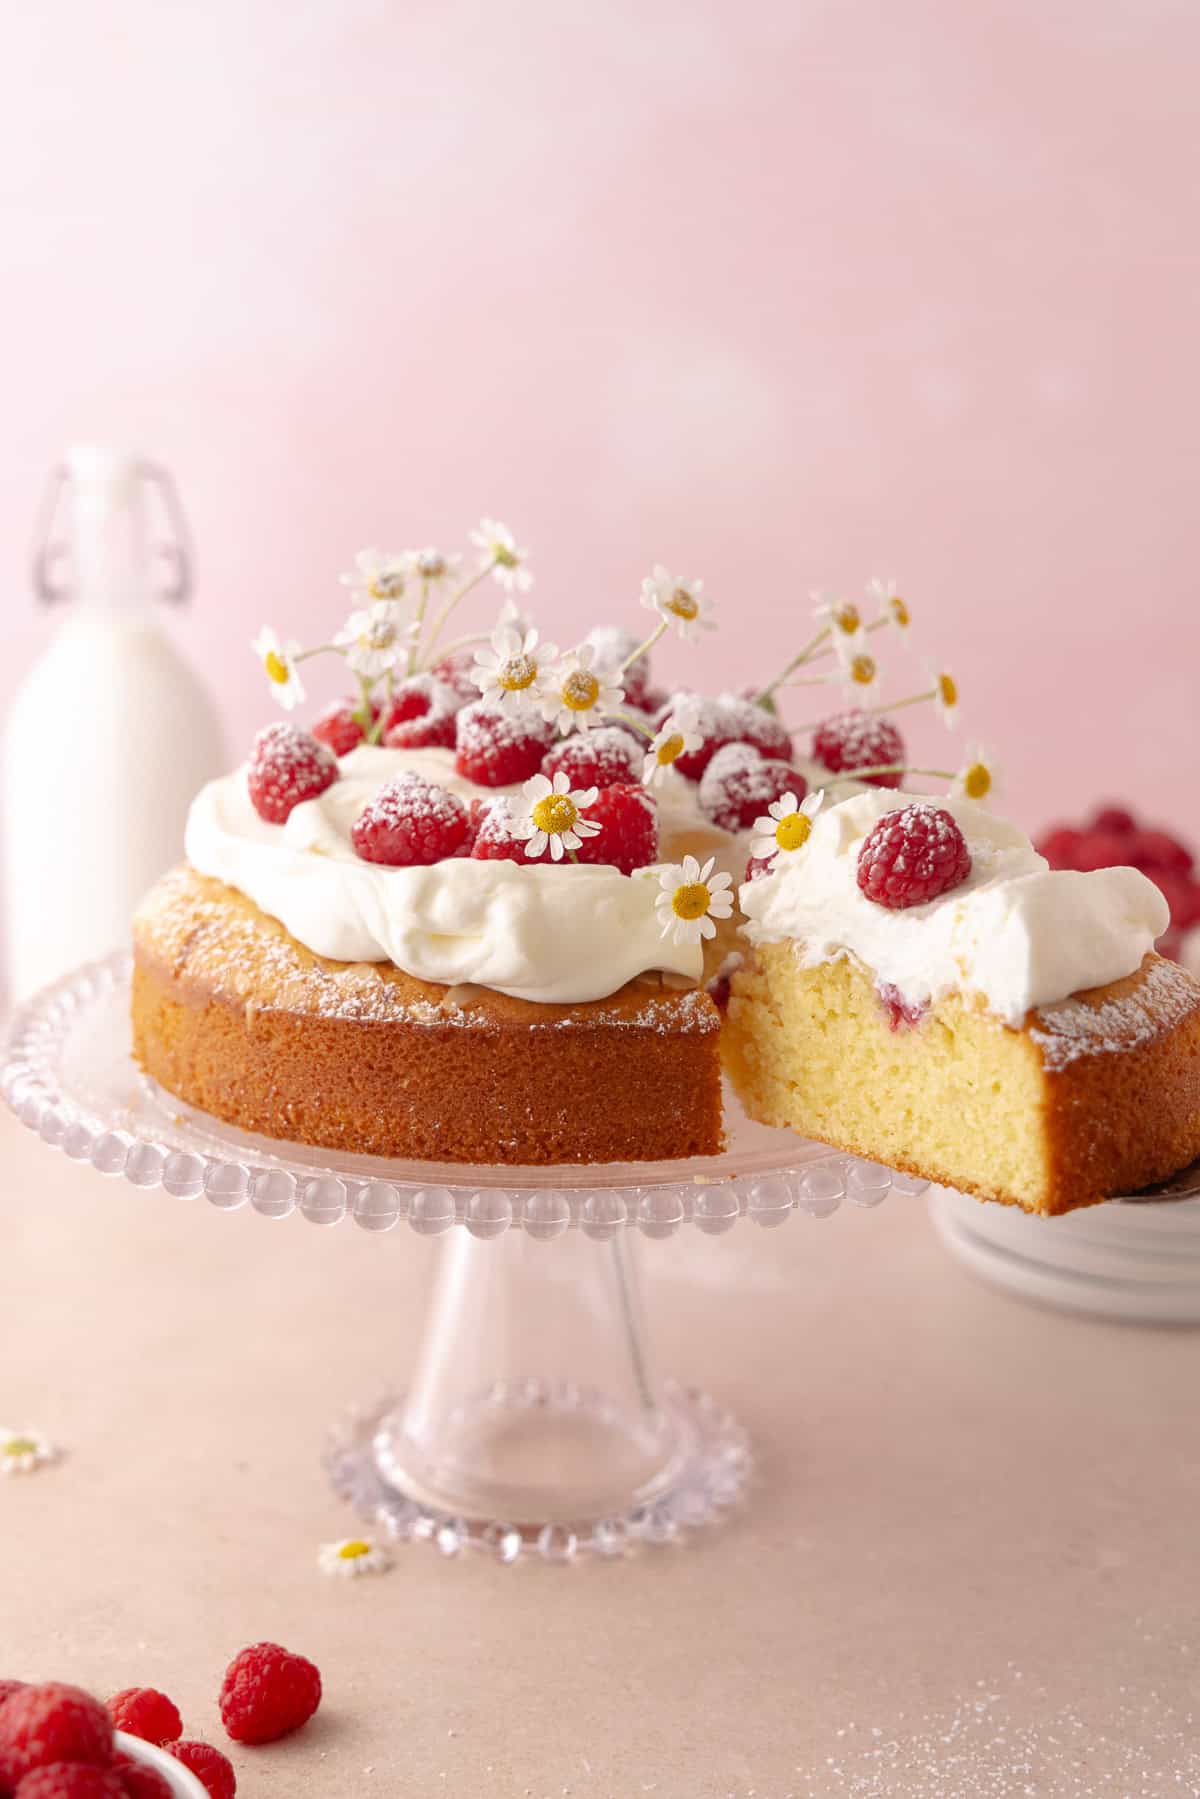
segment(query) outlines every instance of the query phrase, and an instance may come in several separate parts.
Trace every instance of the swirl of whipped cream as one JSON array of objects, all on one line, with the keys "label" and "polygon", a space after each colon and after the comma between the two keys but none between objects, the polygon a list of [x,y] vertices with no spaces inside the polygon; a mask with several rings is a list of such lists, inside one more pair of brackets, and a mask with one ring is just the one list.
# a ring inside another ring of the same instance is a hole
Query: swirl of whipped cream
[{"label": "swirl of whipped cream", "polygon": [[870,789],[819,814],[804,850],[778,859],[776,870],[740,888],[747,934],[753,942],[794,941],[802,966],[813,966],[848,953],[917,1006],[957,992],[977,997],[1003,1022],[1018,1029],[1028,1011],[1132,974],[1170,920],[1159,888],[1138,871],[1124,866],[1088,872],[1052,871],[1023,832],[966,799],[932,799],[953,815],[967,842],[973,864],[967,880],[937,900],[907,909],[889,910],[865,898],[856,885],[857,861],[862,842],[880,817],[913,801],[913,795]]},{"label": "swirl of whipped cream", "polygon": [[416,978],[449,985],[472,983],[523,999],[547,1003],[575,1003],[607,997],[639,973],[663,969],[699,981],[704,961],[700,945],[663,940],[654,910],[659,884],[652,869],[627,878],[611,867],[453,858],[432,866],[388,867],[362,861],[353,851],[349,833],[361,810],[385,782],[410,769],[467,799],[511,796],[515,789],[482,789],[455,773],[453,753],[439,749],[404,751],[361,746],[340,761],[341,778],[316,799],[297,805],[283,827],[262,821],[249,799],[244,768],[201,789],[189,813],[184,847],[192,867],[241,891],[315,954],[345,962],[389,961]]}]

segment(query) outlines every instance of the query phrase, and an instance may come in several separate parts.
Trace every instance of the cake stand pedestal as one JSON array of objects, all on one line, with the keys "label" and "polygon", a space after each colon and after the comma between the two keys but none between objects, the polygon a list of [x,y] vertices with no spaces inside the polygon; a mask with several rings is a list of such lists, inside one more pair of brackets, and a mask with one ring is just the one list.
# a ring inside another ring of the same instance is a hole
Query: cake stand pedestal
[{"label": "cake stand pedestal", "polygon": [[678,1539],[718,1519],[742,1494],[750,1473],[750,1445],[736,1420],[704,1392],[659,1379],[648,1350],[636,1259],[639,1237],[666,1238],[686,1227],[721,1235],[743,1220],[770,1229],[798,1214],[828,1217],[844,1199],[873,1207],[891,1190],[919,1193],[925,1184],[750,1122],[730,1097],[726,1152],[682,1162],[528,1168],[401,1162],[342,1154],[248,1135],[185,1106],[140,1075],[129,1053],[129,956],[122,952],[77,971],[36,998],[14,1021],[1,1087],[14,1112],[50,1146],[108,1176],[231,1212],[243,1207],[328,1227],[347,1218],[381,1236],[400,1228],[443,1238],[442,1259],[415,1365],[389,1398],[350,1414],[331,1438],[325,1461],[336,1490],[392,1540],[427,1539],[448,1555],[476,1546],[509,1563],[533,1553],[553,1562]]}]

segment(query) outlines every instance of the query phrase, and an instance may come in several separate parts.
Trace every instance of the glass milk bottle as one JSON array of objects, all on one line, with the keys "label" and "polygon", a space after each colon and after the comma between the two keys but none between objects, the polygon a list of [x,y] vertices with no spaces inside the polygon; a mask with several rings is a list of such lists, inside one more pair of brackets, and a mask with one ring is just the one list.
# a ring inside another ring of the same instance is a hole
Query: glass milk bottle
[{"label": "glass milk bottle", "polygon": [[[167,473],[135,456],[91,447],[70,450],[52,485],[35,563],[38,598],[65,612],[56,635],[21,684],[6,721],[0,753],[0,877],[3,881],[0,923],[10,1005],[18,1003],[70,968],[127,943],[131,913],[149,885],[180,856],[187,808],[198,787],[223,767],[221,729],[211,700],[162,627],[160,600],[184,601],[190,580],[182,517]],[[175,541],[151,547],[149,517],[152,494],[168,520]]]}]

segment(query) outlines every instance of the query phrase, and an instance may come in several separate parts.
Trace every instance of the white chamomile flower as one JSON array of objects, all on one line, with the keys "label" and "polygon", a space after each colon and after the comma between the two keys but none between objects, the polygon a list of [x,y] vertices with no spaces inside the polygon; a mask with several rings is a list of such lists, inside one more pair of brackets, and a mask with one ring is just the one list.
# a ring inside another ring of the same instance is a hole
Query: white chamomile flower
[{"label": "white chamomile flower", "polygon": [[560,662],[546,672],[540,695],[540,704],[544,718],[564,733],[576,729],[583,731],[602,722],[604,715],[618,709],[624,697],[624,689],[611,683],[613,678],[608,672],[595,667],[597,653],[594,645],[585,643],[576,650],[567,653]]},{"label": "white chamomile flower", "polygon": [[410,639],[412,628],[404,615],[403,607],[395,601],[376,601],[367,607],[351,613],[342,629],[333,638],[333,643],[345,649],[347,665],[357,674],[368,680],[373,680],[394,667]]},{"label": "white chamomile flower", "polygon": [[462,560],[461,555],[456,553],[445,553],[433,546],[428,546],[423,549],[406,551],[404,559],[409,577],[430,595],[454,578]]},{"label": "white chamomile flower", "polygon": [[894,579],[874,577],[866,583],[866,592],[869,599],[875,602],[879,610],[880,617],[890,623],[902,632],[907,630],[911,622],[910,608],[898,591]]},{"label": "white chamomile flower", "polygon": [[511,530],[498,520],[485,517],[469,536],[479,552],[479,567],[484,570],[491,570],[494,578],[501,587],[511,592],[525,592],[533,585],[533,576],[527,565],[528,550],[518,546]]},{"label": "white chamomile flower", "polygon": [[698,708],[693,702],[680,703],[665,719],[649,745],[644,760],[642,780],[647,787],[661,783],[670,767],[686,752],[699,749],[702,743]]},{"label": "white chamomile flower", "polygon": [[598,788],[571,791],[567,775],[560,771],[552,779],[540,774],[533,777],[521,788],[526,807],[514,820],[514,834],[526,839],[525,855],[532,859],[542,856],[548,847],[552,860],[561,860],[565,853],[579,849],[583,839],[599,834],[601,824],[585,819],[582,814],[597,800]]},{"label": "white chamomile flower", "polygon": [[357,597],[366,602],[396,601],[403,597],[410,569],[410,553],[383,551],[373,546],[355,553],[355,569],[340,576],[341,582],[352,590]]},{"label": "white chamomile flower", "polygon": [[686,580],[674,577],[662,564],[655,564],[651,574],[642,580],[641,601],[643,606],[658,613],[664,621],[675,626],[682,638],[694,643],[699,629],[710,630],[716,628],[715,621],[706,616],[712,610],[712,602],[703,592],[703,583],[700,579]]},{"label": "white chamomile flower", "polygon": [[320,1571],[326,1575],[344,1578],[353,1578],[384,1573],[392,1566],[391,1559],[384,1549],[369,1538],[349,1538],[328,1543],[319,1547],[317,1559]]},{"label": "white chamomile flower", "polygon": [[38,1433],[28,1430],[9,1430],[0,1425],[0,1475],[23,1475],[32,1473],[56,1459],[57,1452],[54,1446]]},{"label": "white chamomile flower", "polygon": [[802,849],[811,834],[812,824],[824,801],[824,794],[823,790],[807,795],[802,802],[790,791],[768,807],[768,815],[760,817],[754,821],[750,855],[753,860],[770,862],[781,854],[790,854]]},{"label": "white chamomile flower", "polygon": [[932,682],[932,697],[941,716],[948,728],[953,729],[957,722],[957,711],[959,699],[957,683],[954,677],[946,670],[937,668],[927,662],[926,666]]},{"label": "white chamomile flower", "polygon": [[813,616],[817,623],[829,631],[836,651],[843,663],[862,645],[864,633],[863,621],[859,608],[851,602],[826,600],[819,594],[812,594],[815,603]]},{"label": "white chamomile flower", "polygon": [[951,791],[956,796],[983,803],[1003,792],[1003,775],[999,763],[988,749],[978,743],[966,745],[964,763],[956,775]]},{"label": "white chamomile flower", "polygon": [[483,699],[503,708],[514,710],[536,703],[540,698],[539,687],[547,669],[553,666],[558,654],[556,646],[548,643],[539,645],[537,629],[530,629],[522,633],[508,625],[501,624],[492,635],[490,648],[478,650],[469,676],[480,690]]},{"label": "white chamomile flower", "polygon": [[855,707],[864,708],[875,702],[878,696],[880,671],[875,658],[863,649],[853,649],[840,657],[841,666],[838,678],[853,692]]},{"label": "white chamomile flower", "polygon": [[655,902],[662,937],[669,937],[676,943],[694,943],[716,935],[715,919],[728,919],[733,913],[732,877],[725,872],[714,874],[715,858],[709,858],[702,868],[695,857],[687,855],[681,865],[672,865],[662,870],[659,877],[660,891]]},{"label": "white chamomile flower", "polygon": [[282,641],[275,629],[264,625],[251,645],[269,680],[274,697],[285,710],[290,710],[305,700],[306,695],[295,662],[301,647],[295,640]]}]

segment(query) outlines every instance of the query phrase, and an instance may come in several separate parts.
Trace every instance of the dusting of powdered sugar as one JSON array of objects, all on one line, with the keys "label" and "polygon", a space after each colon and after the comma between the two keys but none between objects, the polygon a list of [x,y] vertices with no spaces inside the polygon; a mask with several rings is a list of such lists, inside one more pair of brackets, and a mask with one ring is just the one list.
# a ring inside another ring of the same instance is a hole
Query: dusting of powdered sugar
[{"label": "dusting of powdered sugar", "polygon": [[1076,997],[1038,1009],[1029,1035],[1041,1050],[1046,1070],[1059,1070],[1082,1058],[1125,1052],[1150,1042],[1179,1023],[1200,1006],[1200,986],[1184,968],[1173,962],[1163,959],[1152,962],[1133,990],[1121,996],[1092,1005]]}]

